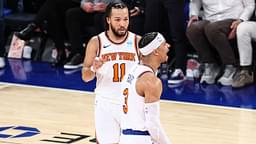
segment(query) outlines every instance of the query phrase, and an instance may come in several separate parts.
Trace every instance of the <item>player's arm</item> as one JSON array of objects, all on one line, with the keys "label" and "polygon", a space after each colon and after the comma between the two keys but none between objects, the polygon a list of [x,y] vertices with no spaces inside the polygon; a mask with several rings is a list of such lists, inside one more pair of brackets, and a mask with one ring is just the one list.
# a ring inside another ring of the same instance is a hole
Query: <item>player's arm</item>
[{"label": "player's arm", "polygon": [[94,71],[92,66],[93,66],[94,61],[97,55],[97,52],[99,48],[99,42],[97,36],[95,36],[91,38],[87,45],[86,50],[85,56],[83,64],[82,73],[82,79],[86,82],[93,80],[95,76],[95,71]]},{"label": "player's arm", "polygon": [[160,120],[160,98],[162,91],[162,85],[161,80],[156,77],[153,73],[144,73],[142,77],[137,80],[136,87],[137,91],[140,95],[144,95],[145,99],[145,108],[146,128],[149,131],[150,135],[154,141],[155,142],[159,144],[170,144],[170,142],[163,128],[162,127]]}]

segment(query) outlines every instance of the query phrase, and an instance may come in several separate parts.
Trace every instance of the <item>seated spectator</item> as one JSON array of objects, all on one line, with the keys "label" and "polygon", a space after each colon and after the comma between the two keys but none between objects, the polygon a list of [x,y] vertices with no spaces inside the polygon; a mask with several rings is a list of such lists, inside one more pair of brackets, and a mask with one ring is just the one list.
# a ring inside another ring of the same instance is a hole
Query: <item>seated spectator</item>
[{"label": "seated spectator", "polygon": [[67,9],[79,6],[79,2],[76,2],[72,0],[46,0],[38,12],[36,18],[34,22],[29,24],[26,28],[16,34],[20,39],[27,40],[31,38],[36,29],[40,29],[42,32],[42,26],[47,20],[47,31],[49,35],[53,40],[57,49],[58,53],[56,60],[56,62],[52,65],[56,66],[63,65],[66,58],[64,42],[66,38],[65,35],[66,27],[62,25],[65,23],[64,17],[65,19],[65,13]]},{"label": "seated spectator", "polygon": [[253,50],[251,42],[254,41],[255,43],[256,39],[256,22],[248,21],[249,22],[244,22],[239,25],[237,29],[237,37],[238,49],[240,61],[241,70],[237,72],[234,78],[232,85],[232,87],[237,88],[243,87],[247,85],[252,84],[254,81],[254,75],[252,66],[253,54]]},{"label": "seated spectator", "polygon": [[[188,38],[193,47],[195,48],[199,55],[200,60],[204,65],[205,69],[200,81],[202,83],[213,84],[218,75],[220,75],[221,70],[218,64],[220,62],[222,63],[224,68],[223,73],[219,79],[218,78],[218,83],[225,85],[232,85],[233,77],[236,71],[236,60],[233,49],[230,44],[230,40],[235,38],[237,26],[243,21],[247,21],[253,13],[255,2],[254,0],[223,0],[219,1],[199,0],[192,0],[190,4],[190,19],[188,24],[187,35]],[[204,20],[199,20],[199,13],[202,7],[203,8],[202,15],[203,13],[202,19]]]}]

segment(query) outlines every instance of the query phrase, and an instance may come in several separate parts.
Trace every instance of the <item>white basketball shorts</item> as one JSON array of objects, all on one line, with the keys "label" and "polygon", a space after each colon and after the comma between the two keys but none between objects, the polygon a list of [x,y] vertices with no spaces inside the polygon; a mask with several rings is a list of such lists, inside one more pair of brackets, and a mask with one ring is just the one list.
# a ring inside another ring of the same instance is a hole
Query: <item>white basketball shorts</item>
[{"label": "white basketball shorts", "polygon": [[119,143],[119,141],[121,133],[120,122],[121,118],[121,114],[123,113],[121,104],[116,104],[101,100],[96,100],[95,103],[95,119],[96,137],[97,139],[100,144],[108,144]]}]

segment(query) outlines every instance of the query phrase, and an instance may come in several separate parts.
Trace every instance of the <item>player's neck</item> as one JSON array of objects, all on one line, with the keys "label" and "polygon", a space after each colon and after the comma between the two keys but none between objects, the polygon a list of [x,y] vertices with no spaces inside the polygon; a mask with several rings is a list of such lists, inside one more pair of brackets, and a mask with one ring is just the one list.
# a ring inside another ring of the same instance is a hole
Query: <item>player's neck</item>
[{"label": "player's neck", "polygon": [[113,42],[116,43],[122,43],[126,40],[128,33],[128,32],[123,36],[117,36],[110,30],[108,30],[107,33],[108,38]]},{"label": "player's neck", "polygon": [[149,60],[142,60],[141,63],[142,64],[147,66],[151,68],[151,70],[152,68],[155,73],[158,69],[158,68],[160,65],[157,61]]}]

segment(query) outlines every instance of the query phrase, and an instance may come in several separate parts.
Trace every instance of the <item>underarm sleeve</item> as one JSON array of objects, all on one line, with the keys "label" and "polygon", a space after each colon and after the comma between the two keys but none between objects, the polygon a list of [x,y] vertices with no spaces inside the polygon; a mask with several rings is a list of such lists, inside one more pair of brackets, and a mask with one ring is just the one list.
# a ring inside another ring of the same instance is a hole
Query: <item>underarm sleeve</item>
[{"label": "underarm sleeve", "polygon": [[162,127],[160,120],[160,104],[158,100],[157,102],[151,103],[146,103],[145,106],[144,113],[145,111],[146,124],[146,128],[149,132],[151,137],[152,137],[153,141],[157,143],[158,144],[171,144],[163,128]]}]

